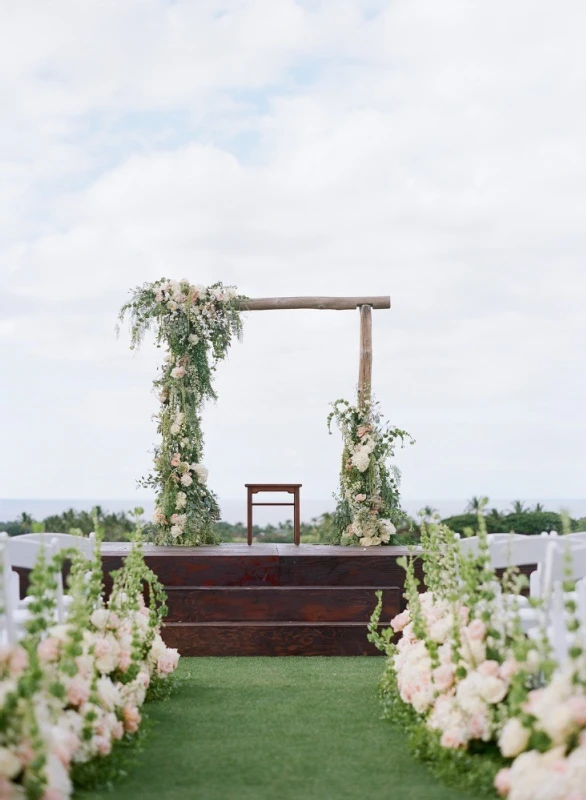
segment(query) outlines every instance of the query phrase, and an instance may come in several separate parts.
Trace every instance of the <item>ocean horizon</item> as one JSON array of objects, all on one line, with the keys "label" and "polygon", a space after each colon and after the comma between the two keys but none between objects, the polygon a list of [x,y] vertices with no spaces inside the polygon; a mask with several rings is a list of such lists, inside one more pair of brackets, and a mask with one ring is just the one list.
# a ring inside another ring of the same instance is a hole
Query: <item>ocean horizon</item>
[{"label": "ocean horizon", "polygon": [[[54,514],[60,514],[71,508],[77,511],[88,510],[99,504],[105,512],[130,512],[136,507],[143,507],[145,518],[151,518],[154,508],[154,500],[152,496],[130,498],[12,498],[0,499],[0,522],[8,522],[18,519],[23,512],[29,514],[37,521]],[[496,508],[501,511],[512,510],[511,506],[515,499],[522,499],[526,506],[534,506],[538,501],[549,511],[565,510],[574,518],[586,517],[586,498],[507,498],[497,497],[489,499],[489,508]],[[436,509],[442,517],[446,517],[463,513],[469,499],[463,498],[402,498],[403,509],[412,516],[416,516],[421,508],[428,505]],[[223,522],[236,523],[246,521],[246,498],[219,498]],[[333,498],[305,498],[301,497],[301,517],[303,522],[307,522],[323,513],[334,510],[335,504]],[[275,524],[292,518],[292,511],[281,507],[255,509],[255,521],[262,525],[270,523]]]}]

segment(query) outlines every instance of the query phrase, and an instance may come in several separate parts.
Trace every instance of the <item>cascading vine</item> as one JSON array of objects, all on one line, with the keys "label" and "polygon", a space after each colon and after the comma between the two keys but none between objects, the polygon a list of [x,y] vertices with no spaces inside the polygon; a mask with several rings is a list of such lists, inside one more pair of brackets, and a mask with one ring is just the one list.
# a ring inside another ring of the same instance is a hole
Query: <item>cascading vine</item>
[{"label": "cascading vine", "polygon": [[131,320],[131,349],[139,347],[146,332],[153,327],[157,345],[168,349],[159,375],[153,383],[161,404],[158,416],[158,430],[161,440],[155,451],[153,472],[141,481],[141,485],[156,489],[157,495],[154,519],[157,545],[199,545],[216,543],[212,525],[221,518],[217,498],[207,485],[208,472],[201,462],[203,451],[203,436],[201,428],[201,411],[205,399],[216,399],[212,381],[217,364],[225,358],[233,337],[242,338],[242,324],[237,302],[246,298],[238,295],[235,288],[216,283],[209,287],[191,284],[186,280],[176,281],[161,279],[134,289],[130,301],[123,306],[120,313],[121,323],[129,313]]},{"label": "cascading vine", "polygon": [[397,527],[408,523],[408,518],[399,505],[399,484],[400,474],[397,468],[386,464],[394,452],[396,441],[412,440],[407,432],[390,426],[384,422],[376,404],[368,400],[360,405],[351,405],[348,401],[341,399],[332,404],[333,409],[328,418],[328,428],[331,434],[331,423],[335,418],[343,438],[343,448],[340,484],[334,523],[340,544],[368,546],[388,544]]}]

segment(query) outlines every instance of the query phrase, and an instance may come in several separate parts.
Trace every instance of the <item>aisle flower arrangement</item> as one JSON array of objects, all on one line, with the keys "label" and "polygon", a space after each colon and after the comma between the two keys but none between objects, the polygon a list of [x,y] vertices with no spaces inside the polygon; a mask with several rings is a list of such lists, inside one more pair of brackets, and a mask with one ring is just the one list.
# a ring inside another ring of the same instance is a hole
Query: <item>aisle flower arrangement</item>
[{"label": "aisle flower arrangement", "polygon": [[398,440],[403,444],[405,439],[411,439],[406,432],[385,424],[377,405],[369,400],[360,405],[353,405],[341,399],[334,402],[327,421],[330,434],[332,420],[336,421],[343,437],[342,463],[335,521],[339,543],[349,545],[372,546],[390,543],[399,526],[405,526],[408,522],[407,516],[400,508],[399,488],[400,474],[397,468],[388,464]]},{"label": "aisle flower arrangement", "polygon": [[[571,638],[568,661],[560,668],[552,657],[545,631],[546,615],[543,619],[540,635],[529,638],[521,631],[519,595],[526,579],[511,568],[499,579],[490,565],[488,541],[484,524],[480,517],[478,556],[463,558],[454,534],[442,525],[423,526],[421,551],[418,555],[423,570],[425,590],[420,594],[413,558],[404,560],[407,608],[394,618],[389,628],[380,632],[380,599],[370,624],[370,639],[388,654],[387,667],[380,686],[386,717],[400,721],[408,728],[412,749],[446,780],[474,788],[481,794],[498,794],[513,800],[586,800],[586,663],[576,599],[569,593],[565,599],[566,631]],[[573,587],[569,581],[564,588],[568,593]]]},{"label": "aisle flower arrangement", "polygon": [[[42,555],[30,577],[31,616],[25,636],[17,646],[0,648],[0,797],[63,800],[70,797],[74,786],[89,786],[111,780],[120,770],[115,756],[134,742],[141,726],[141,709],[153,686],[158,697],[169,689],[179,657],[177,651],[166,647],[160,636],[160,626],[165,610],[163,589],[142,558],[140,543],[136,539],[122,569],[115,576],[109,600],[104,599],[99,550],[92,564],[75,551],[59,556],[49,564]],[[68,618],[66,624],[55,624],[55,573],[62,568],[64,555],[71,560]],[[142,586],[148,587],[145,597]]]},{"label": "aisle flower arrangement", "polygon": [[154,328],[157,345],[166,349],[165,359],[154,385],[159,402],[158,429],[161,439],[155,450],[153,473],[142,481],[142,485],[156,489],[157,499],[153,521],[156,527],[156,543],[167,545],[197,545],[214,543],[213,523],[219,520],[220,513],[216,496],[207,485],[208,471],[202,463],[203,441],[201,414],[205,399],[216,399],[212,382],[217,363],[226,357],[232,338],[242,334],[241,316],[235,301],[242,299],[234,287],[225,287],[220,282],[208,287],[190,284],[186,279],[179,281],[161,279],[138,288],[133,293],[132,299],[121,308],[120,321],[129,313],[131,317],[131,348],[139,347],[148,329]]}]

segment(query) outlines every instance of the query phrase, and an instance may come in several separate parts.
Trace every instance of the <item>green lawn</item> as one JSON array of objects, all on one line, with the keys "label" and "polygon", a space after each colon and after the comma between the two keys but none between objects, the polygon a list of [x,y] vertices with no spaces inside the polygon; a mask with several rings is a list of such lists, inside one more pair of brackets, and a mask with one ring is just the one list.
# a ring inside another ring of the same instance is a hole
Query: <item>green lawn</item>
[{"label": "green lawn", "polygon": [[444,800],[475,800],[475,796],[440,784],[408,754],[401,730],[381,720],[375,686],[383,667],[383,658],[206,658],[181,660],[176,691],[170,701],[151,703],[149,713],[154,725],[145,747],[127,778],[115,785],[113,791],[83,792],[84,800],[219,800]]}]

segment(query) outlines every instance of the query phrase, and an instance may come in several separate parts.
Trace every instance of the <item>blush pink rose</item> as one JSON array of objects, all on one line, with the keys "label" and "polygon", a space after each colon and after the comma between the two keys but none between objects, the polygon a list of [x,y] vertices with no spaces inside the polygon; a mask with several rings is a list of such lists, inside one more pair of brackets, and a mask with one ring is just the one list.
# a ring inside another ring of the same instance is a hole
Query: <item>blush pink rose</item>
[{"label": "blush pink rose", "polygon": [[364,502],[366,499],[366,495],[363,493],[359,494],[358,493],[355,497],[355,501],[358,502]]},{"label": "blush pink rose", "polygon": [[454,670],[452,666],[448,664],[444,664],[434,669],[433,676],[434,684],[440,692],[444,692],[451,688],[454,682]]},{"label": "blush pink rose", "polygon": [[481,641],[485,637],[486,633],[486,626],[484,622],[480,620],[476,619],[471,622],[466,628],[467,634],[469,639],[473,641]]},{"label": "blush pink rose", "polygon": [[138,729],[141,720],[141,716],[137,708],[130,705],[126,705],[123,710],[123,719],[126,732],[135,733]]},{"label": "blush pink rose", "polygon": [[46,663],[54,661],[58,658],[59,652],[59,640],[54,637],[48,637],[40,642],[37,648],[37,654],[42,663]]},{"label": "blush pink rose", "polygon": [[143,671],[142,671],[138,673],[137,677],[137,681],[143,682],[142,683],[145,689],[150,685],[150,678],[149,674]]},{"label": "blush pink rose", "polygon": [[396,633],[401,632],[410,621],[410,616],[409,611],[410,610],[406,609],[391,620],[391,626]]},{"label": "blush pink rose", "polygon": [[111,733],[114,740],[119,740],[123,737],[124,733],[124,726],[122,722],[118,720],[113,726],[112,724]]},{"label": "blush pink rose", "polygon": [[18,646],[13,649],[13,650],[10,656],[9,665],[10,671],[16,676],[20,675],[27,668],[29,661],[27,652],[22,647]]},{"label": "blush pink rose", "polygon": [[181,462],[181,457],[179,453],[175,453],[172,458],[171,461],[171,465],[175,467],[179,466]]},{"label": "blush pink rose", "polygon": [[469,721],[469,731],[472,739],[481,739],[487,734],[487,721],[485,716],[480,713],[472,715]]},{"label": "blush pink rose", "polygon": [[119,657],[119,667],[122,672],[126,672],[130,668],[132,661],[132,656],[130,650],[121,650]]},{"label": "blush pink rose", "polygon": [[573,719],[578,726],[586,726],[586,697],[582,696],[578,697],[571,697],[568,702],[568,707]]},{"label": "blush pink rose", "polygon": [[453,729],[447,729],[442,735],[440,741],[441,746],[451,749],[457,749],[463,746],[465,742],[460,731]]},{"label": "blush pink rose", "polygon": [[514,660],[506,660],[500,667],[499,672],[499,676],[506,681],[510,681],[515,674],[517,673],[518,669],[518,663]]},{"label": "blush pink rose", "polygon": [[95,740],[96,748],[99,754],[103,756],[109,755],[112,749],[112,745],[110,739],[106,736],[98,736]]},{"label": "blush pink rose", "polygon": [[90,694],[90,689],[87,682],[78,677],[74,677],[67,689],[67,699],[70,704],[74,706],[79,706],[88,701]]},{"label": "blush pink rose", "polygon": [[491,660],[487,660],[478,665],[477,671],[484,676],[497,676],[499,672],[499,665],[497,661]]},{"label": "blush pink rose", "polygon": [[179,658],[179,654],[177,649],[168,648],[164,654],[160,656],[157,662],[157,671],[159,675],[167,676],[175,670],[178,664]]},{"label": "blush pink rose", "polygon": [[511,776],[511,768],[504,768],[499,771],[495,777],[494,784],[495,788],[500,796],[507,796],[510,790],[511,786],[510,780]]}]

